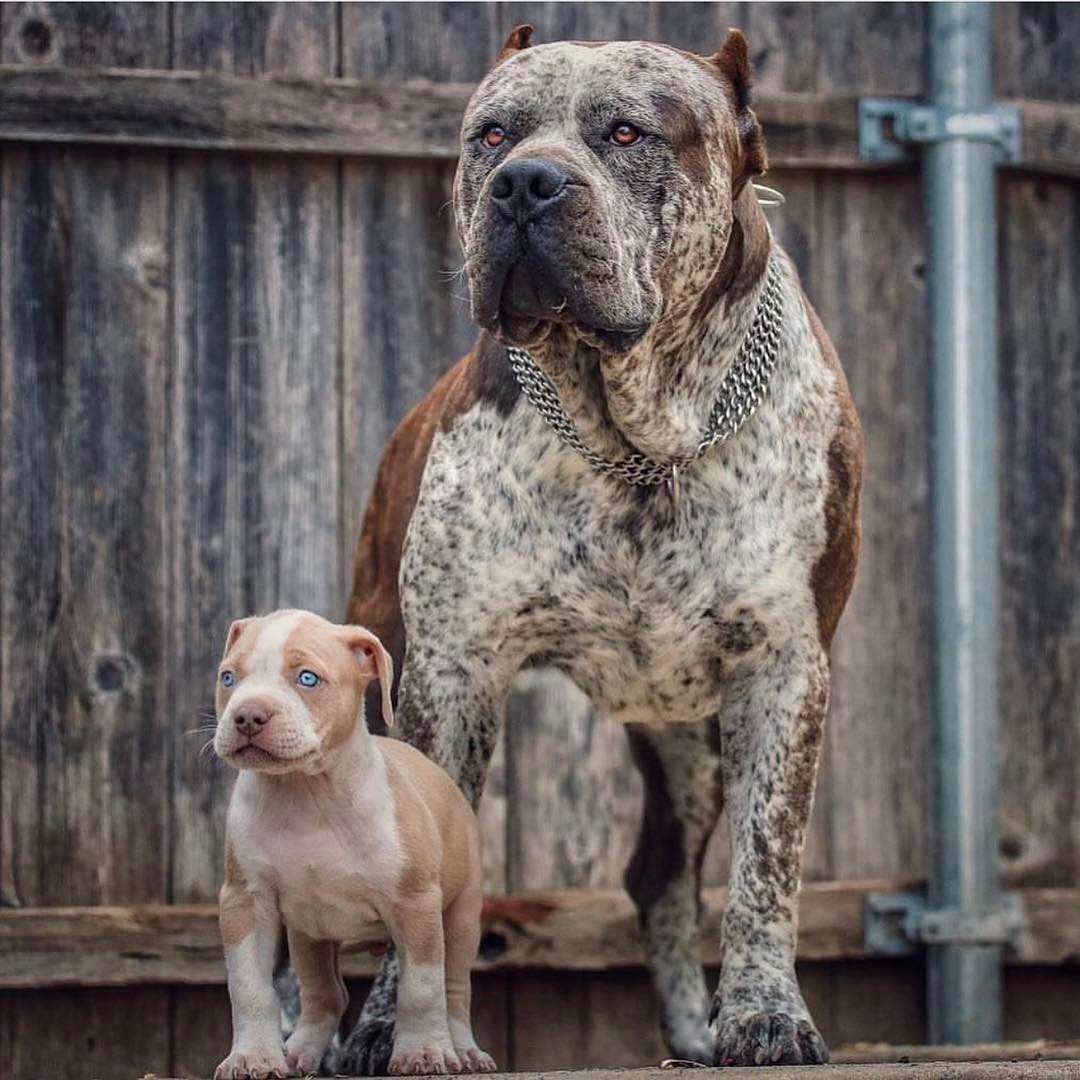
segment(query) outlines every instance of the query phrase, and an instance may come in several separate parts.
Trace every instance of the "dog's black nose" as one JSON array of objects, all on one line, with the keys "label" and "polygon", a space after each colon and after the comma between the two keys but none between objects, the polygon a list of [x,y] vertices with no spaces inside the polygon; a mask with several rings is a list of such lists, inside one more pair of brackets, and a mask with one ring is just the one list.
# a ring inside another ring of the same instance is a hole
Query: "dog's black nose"
[{"label": "dog's black nose", "polygon": [[527,220],[545,211],[555,204],[566,188],[569,178],[563,170],[550,161],[526,158],[509,162],[500,169],[492,181],[491,196],[498,208],[508,217],[521,221]]},{"label": "dog's black nose", "polygon": [[236,726],[240,731],[250,736],[263,727],[270,720],[270,710],[259,702],[251,702],[237,711],[234,718]]}]

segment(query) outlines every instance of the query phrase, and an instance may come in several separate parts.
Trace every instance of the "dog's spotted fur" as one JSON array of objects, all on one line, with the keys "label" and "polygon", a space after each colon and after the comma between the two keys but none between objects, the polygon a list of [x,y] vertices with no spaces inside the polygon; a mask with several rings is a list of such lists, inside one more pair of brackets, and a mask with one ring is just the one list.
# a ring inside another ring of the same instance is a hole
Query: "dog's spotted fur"
[{"label": "dog's spotted fur", "polygon": [[[517,31],[468,109],[455,195],[476,313],[491,331],[404,422],[387,450],[361,542],[350,617],[405,652],[397,717],[405,735],[449,771],[477,802],[513,678],[524,666],[549,664],[569,674],[605,713],[627,724],[636,761],[646,778],[646,821],[626,882],[639,907],[670,1048],[678,1056],[722,1063],[811,1062],[827,1056],[795,982],[794,963],[799,869],[828,696],[828,646],[852,582],[857,555],[861,436],[842,373],[787,258],[775,247],[747,179],[765,164],[760,134],[746,103],[746,44],[736,35],[710,60],[643,43],[544,46],[524,51],[529,35]],[[612,457],[636,448],[661,461],[687,455],[701,433],[719,385],[750,326],[770,256],[781,263],[783,313],[778,356],[768,395],[750,424],[682,474],[680,497],[600,477],[564,446],[517,391],[500,342],[524,343],[552,378],[586,441]],[[506,238],[490,210],[491,181],[504,161],[541,156],[564,167],[573,186],[536,237],[539,287],[525,294],[525,313],[504,300],[519,284],[497,267]],[[723,802],[733,848],[723,970],[710,1014],[697,952],[699,861]],[[387,961],[339,1068],[378,1072],[390,1027],[396,966]],[[596,131],[626,110],[660,133],[632,160],[598,147]],[[477,127],[493,118],[515,136],[495,157],[474,147]]]}]

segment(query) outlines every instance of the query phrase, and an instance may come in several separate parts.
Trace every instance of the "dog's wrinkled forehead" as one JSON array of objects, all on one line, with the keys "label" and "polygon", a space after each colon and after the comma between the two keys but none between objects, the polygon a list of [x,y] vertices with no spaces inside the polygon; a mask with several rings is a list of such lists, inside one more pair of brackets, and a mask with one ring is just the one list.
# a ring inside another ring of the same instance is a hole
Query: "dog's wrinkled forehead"
[{"label": "dog's wrinkled forehead", "polygon": [[317,660],[336,666],[346,664],[350,655],[335,634],[335,626],[311,612],[285,609],[270,616],[247,620],[233,640],[229,642],[223,661],[235,670],[238,678],[253,676],[279,677],[306,659]]},{"label": "dog's wrinkled forehead", "polygon": [[734,117],[734,104],[723,80],[704,60],[665,45],[645,42],[580,43],[559,42],[522,49],[498,63],[479,86],[466,113],[465,132],[486,122],[511,123],[524,133],[544,129],[573,128],[624,120],[663,129],[672,122],[673,108],[692,116],[702,126],[719,117]]}]

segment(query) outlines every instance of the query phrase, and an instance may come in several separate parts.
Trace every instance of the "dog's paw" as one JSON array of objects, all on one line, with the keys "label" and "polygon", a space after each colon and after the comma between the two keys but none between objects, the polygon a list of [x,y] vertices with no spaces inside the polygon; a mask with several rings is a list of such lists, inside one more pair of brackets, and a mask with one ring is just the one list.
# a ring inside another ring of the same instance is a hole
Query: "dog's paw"
[{"label": "dog's paw", "polygon": [[255,1049],[250,1051],[234,1050],[219,1064],[214,1073],[214,1080],[282,1080],[292,1074],[280,1047],[276,1048]]},{"label": "dog's paw", "polygon": [[474,1045],[467,1047],[454,1047],[460,1062],[460,1071],[466,1073],[488,1073],[498,1071],[496,1063],[491,1056]]},{"label": "dog's paw", "polygon": [[389,1066],[390,1075],[433,1075],[462,1071],[462,1064],[449,1039],[415,1038],[398,1038],[395,1042]]},{"label": "dog's paw", "polygon": [[393,1020],[373,1019],[359,1023],[346,1040],[334,1069],[336,1073],[349,1076],[384,1076],[388,1073],[395,1040],[395,1025]]},{"label": "dog's paw", "polygon": [[285,1042],[285,1058],[295,1074],[301,1077],[316,1074],[319,1070],[333,1033],[322,1028],[301,1025]]},{"label": "dog's paw", "polygon": [[725,1016],[722,1011],[716,1021],[715,1029],[717,1033],[714,1054],[714,1064],[718,1066],[756,1066],[780,1064],[819,1064],[828,1062],[829,1056],[827,1046],[808,1017],[798,1017],[782,1011],[758,1011]]}]

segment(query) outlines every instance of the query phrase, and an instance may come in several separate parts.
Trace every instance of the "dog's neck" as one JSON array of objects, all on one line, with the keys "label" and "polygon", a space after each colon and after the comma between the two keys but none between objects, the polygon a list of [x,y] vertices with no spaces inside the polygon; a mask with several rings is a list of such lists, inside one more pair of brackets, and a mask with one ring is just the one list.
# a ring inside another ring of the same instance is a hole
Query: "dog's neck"
[{"label": "dog's neck", "polygon": [[736,359],[752,323],[765,278],[773,240],[751,184],[746,184],[735,201],[732,227],[723,256],[701,291],[669,298],[661,318],[630,351],[622,355],[600,353],[561,332],[554,333],[543,349],[553,358],[536,357],[555,382],[562,401],[586,442],[601,454],[618,460],[635,449],[661,464],[691,457],[704,433],[724,377]]}]

